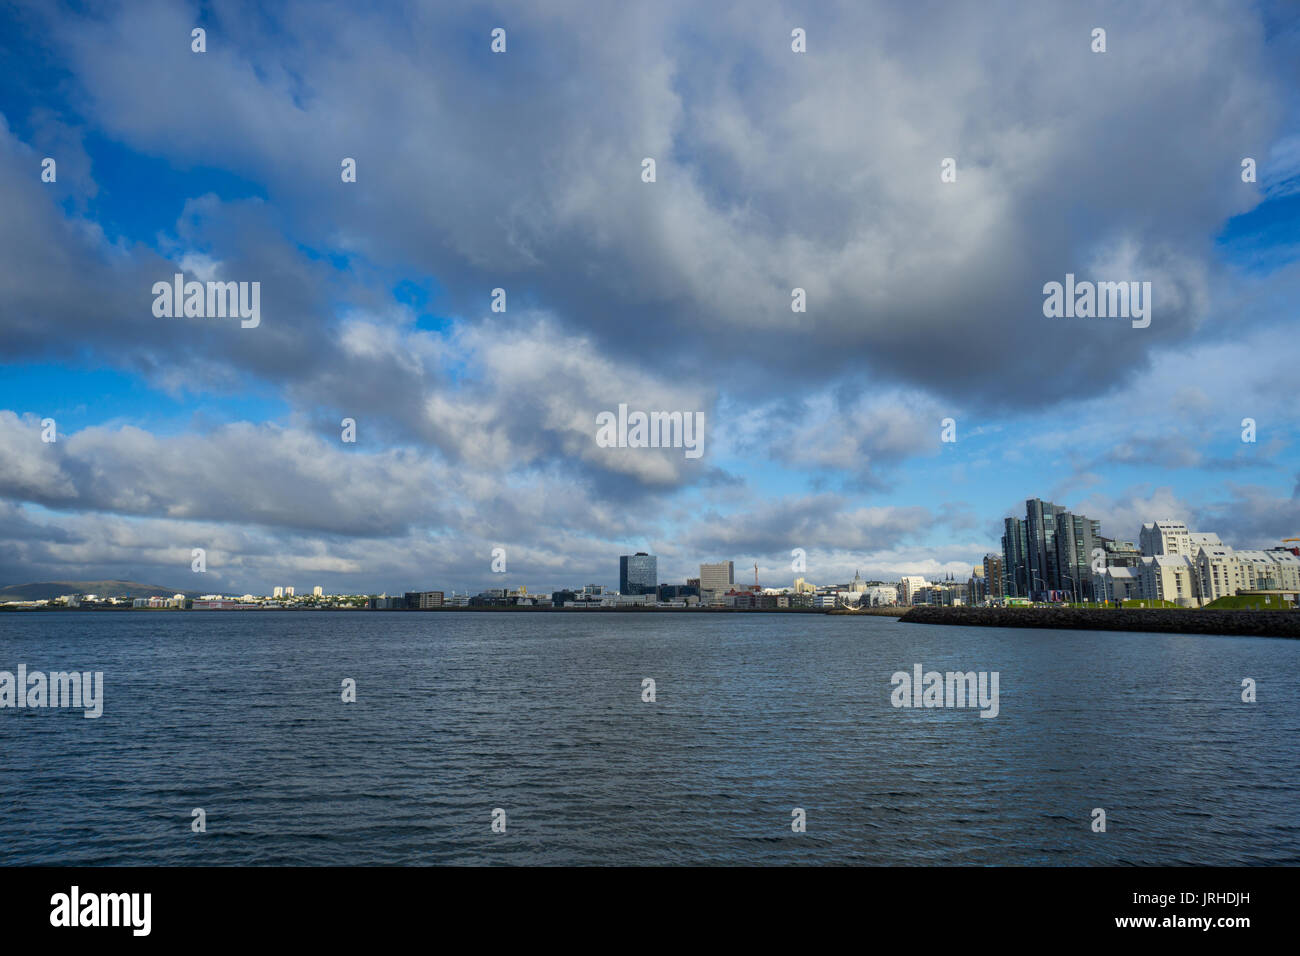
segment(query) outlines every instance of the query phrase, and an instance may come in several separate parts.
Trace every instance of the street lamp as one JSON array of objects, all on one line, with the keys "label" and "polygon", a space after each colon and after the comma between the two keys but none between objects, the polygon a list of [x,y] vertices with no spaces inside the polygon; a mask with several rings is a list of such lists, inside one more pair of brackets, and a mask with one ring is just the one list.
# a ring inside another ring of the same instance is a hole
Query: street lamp
[{"label": "street lamp", "polygon": [[1078,586],[1078,582],[1069,574],[1062,573],[1062,577],[1071,581],[1072,586],[1071,590],[1072,598],[1071,597],[1072,603],[1077,603],[1076,598],[1077,593],[1082,591]]}]

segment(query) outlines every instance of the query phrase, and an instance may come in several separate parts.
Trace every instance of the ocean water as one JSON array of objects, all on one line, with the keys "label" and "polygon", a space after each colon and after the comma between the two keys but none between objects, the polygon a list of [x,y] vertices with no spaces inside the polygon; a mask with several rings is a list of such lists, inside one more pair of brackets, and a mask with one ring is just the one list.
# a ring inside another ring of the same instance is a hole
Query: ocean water
[{"label": "ocean water", "polygon": [[[77,710],[0,710],[0,863],[9,865],[682,864],[1047,865],[1300,864],[1300,642],[1252,638],[922,626],[877,617],[741,614],[190,612],[0,613],[0,669],[103,671],[104,714],[90,721]],[[999,672],[999,714],[988,720],[977,709],[893,708],[891,674],[923,669]],[[1241,702],[1242,678],[1257,681],[1257,703]],[[356,680],[357,703],[341,701],[343,679]],[[1106,810],[1107,832],[1092,832],[1093,808]],[[206,811],[206,833],[190,830],[194,808]],[[795,807],[806,812],[806,833],[790,828]],[[655,680],[656,702],[642,701],[644,678]],[[491,830],[495,808],[505,811],[505,833]]]}]

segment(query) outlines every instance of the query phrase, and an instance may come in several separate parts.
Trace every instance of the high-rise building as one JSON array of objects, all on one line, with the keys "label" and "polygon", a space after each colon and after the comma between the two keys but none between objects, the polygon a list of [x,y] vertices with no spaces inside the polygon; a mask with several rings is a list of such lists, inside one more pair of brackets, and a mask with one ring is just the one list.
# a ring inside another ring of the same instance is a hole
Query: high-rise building
[{"label": "high-rise building", "polygon": [[983,562],[983,573],[986,591],[986,595],[989,600],[999,601],[1005,596],[1004,569],[1003,557],[990,553],[985,555]]},{"label": "high-rise building", "polygon": [[1004,518],[1002,577],[1005,597],[1040,597],[1051,591],[1070,592],[1086,600],[1092,593],[1092,551],[1101,546],[1100,522],[1083,515],[1077,515],[1058,505],[1035,498],[1026,500],[1026,516],[1023,522],[1016,518]]},{"label": "high-rise building", "polygon": [[1091,555],[1100,535],[1099,521],[1063,510],[1055,519],[1055,534],[1056,564],[1060,589],[1069,591],[1080,600],[1091,600],[1092,588]]},{"label": "high-rise building", "polygon": [[322,586],[313,586],[313,597],[319,597],[323,596],[323,590]]},{"label": "high-rise building", "polygon": [[700,564],[700,585],[701,593],[712,591],[728,591],[734,587],[734,561],[727,561],[710,564]]},{"label": "high-rise building", "polygon": [[655,595],[657,590],[657,558],[644,552],[638,552],[633,555],[620,557],[620,577],[619,592],[624,595]]},{"label": "high-rise building", "polygon": [[1025,523],[1018,518],[1009,517],[1004,519],[1004,535],[1002,539],[1003,553],[1003,566],[1004,596],[1029,597],[1030,591],[1027,533]]},{"label": "high-rise building", "polygon": [[1029,592],[1031,596],[1047,590],[1060,589],[1060,576],[1056,548],[1057,517],[1065,512],[1064,507],[1035,498],[1026,500],[1026,526],[1028,549]]},{"label": "high-rise building", "polygon": [[275,586],[273,592],[273,598],[282,598],[284,595],[284,590],[283,586]]}]

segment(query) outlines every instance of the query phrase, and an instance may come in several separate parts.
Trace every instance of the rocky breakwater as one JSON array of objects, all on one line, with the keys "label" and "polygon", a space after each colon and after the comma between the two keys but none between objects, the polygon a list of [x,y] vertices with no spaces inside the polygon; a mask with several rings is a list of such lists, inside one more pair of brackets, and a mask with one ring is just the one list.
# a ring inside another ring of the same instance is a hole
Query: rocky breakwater
[{"label": "rocky breakwater", "polygon": [[1046,628],[1066,630],[1107,630],[1300,638],[1300,611],[1278,611],[1126,608],[1120,609],[1078,608],[1005,608],[916,606],[899,619],[906,623],[1000,627]]}]

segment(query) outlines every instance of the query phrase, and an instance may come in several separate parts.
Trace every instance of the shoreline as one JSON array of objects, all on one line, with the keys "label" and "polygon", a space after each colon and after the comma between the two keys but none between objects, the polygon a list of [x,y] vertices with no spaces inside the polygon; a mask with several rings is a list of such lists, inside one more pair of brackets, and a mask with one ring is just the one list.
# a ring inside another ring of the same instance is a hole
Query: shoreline
[{"label": "shoreline", "polygon": [[428,608],[301,607],[282,607],[276,606],[241,608],[136,608],[125,606],[96,606],[70,607],[0,607],[0,612],[46,612],[57,611],[90,612],[96,611],[165,613],[169,612],[202,613],[314,612],[413,613],[499,612],[504,613],[663,613],[704,614],[725,613],[802,614],[860,616],[901,616],[907,608],[875,608],[864,611],[847,611],[836,608],[755,608],[709,607],[702,608],[626,606],[591,607],[485,606],[452,606]]},{"label": "shoreline", "polygon": [[899,620],[904,623],[993,627],[1034,628],[1061,630],[1096,630],[1268,637],[1300,639],[1300,612],[1289,611],[1147,608],[1104,609],[1096,608],[998,608],[917,606],[908,610]]}]

